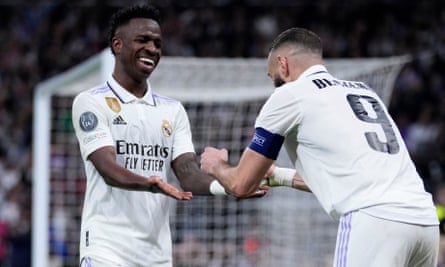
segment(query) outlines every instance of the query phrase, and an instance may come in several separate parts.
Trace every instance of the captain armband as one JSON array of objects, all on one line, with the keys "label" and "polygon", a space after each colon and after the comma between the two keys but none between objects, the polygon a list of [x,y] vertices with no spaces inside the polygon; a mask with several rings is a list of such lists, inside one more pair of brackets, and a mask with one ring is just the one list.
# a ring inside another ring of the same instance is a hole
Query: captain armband
[{"label": "captain armband", "polygon": [[253,150],[266,157],[270,159],[276,160],[282,145],[284,141],[284,137],[278,134],[273,133],[263,128],[259,127],[260,128],[256,128],[256,131],[248,147]]}]

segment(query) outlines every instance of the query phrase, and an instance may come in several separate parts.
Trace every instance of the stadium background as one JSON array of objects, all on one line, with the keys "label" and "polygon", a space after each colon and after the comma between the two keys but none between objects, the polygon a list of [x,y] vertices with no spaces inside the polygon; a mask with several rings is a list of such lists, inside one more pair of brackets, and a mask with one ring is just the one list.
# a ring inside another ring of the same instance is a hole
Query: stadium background
[{"label": "stadium background", "polygon": [[[153,1],[161,8],[163,16],[164,56],[229,57],[266,57],[268,43],[281,31],[290,26],[307,27],[320,34],[324,41],[325,56],[329,58],[381,57],[411,53],[415,59],[405,67],[397,79],[389,109],[401,130],[416,165],[424,179],[427,190],[433,193],[444,183],[445,159],[445,90],[444,85],[445,3],[439,0],[429,1],[364,0],[348,1],[323,0],[319,1],[245,0],[179,1]],[[122,0],[106,1],[24,1],[0,0],[0,19],[2,27],[0,34],[0,248],[0,266],[30,266],[30,241],[31,191],[32,101],[33,91],[37,83],[56,75],[106,48],[106,23],[111,13],[127,2]]]}]

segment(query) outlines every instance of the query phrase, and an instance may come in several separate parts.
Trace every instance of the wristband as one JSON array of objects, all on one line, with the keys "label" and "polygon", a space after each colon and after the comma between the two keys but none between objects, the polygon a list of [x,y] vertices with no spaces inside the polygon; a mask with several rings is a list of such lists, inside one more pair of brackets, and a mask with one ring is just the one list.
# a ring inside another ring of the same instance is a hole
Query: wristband
[{"label": "wristband", "polygon": [[269,183],[271,183],[271,186],[285,186],[292,187],[293,182],[293,178],[295,174],[296,170],[288,168],[283,168],[275,167],[273,171],[271,176],[269,178]]},{"label": "wristband", "polygon": [[224,188],[217,180],[213,180],[210,185],[210,186],[209,190],[212,195],[227,195],[227,194]]}]

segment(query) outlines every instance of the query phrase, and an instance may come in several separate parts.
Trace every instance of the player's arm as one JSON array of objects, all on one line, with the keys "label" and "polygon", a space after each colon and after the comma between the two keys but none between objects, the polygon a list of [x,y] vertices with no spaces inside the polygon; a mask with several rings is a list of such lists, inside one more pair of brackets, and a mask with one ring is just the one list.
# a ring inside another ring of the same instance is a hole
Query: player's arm
[{"label": "player's arm", "polygon": [[278,167],[273,164],[272,165],[267,172],[265,180],[263,184],[273,187],[280,186],[287,186],[299,190],[308,192],[312,192],[295,169]]},{"label": "player's arm", "polygon": [[192,192],[183,192],[171,185],[165,182],[159,177],[155,176],[145,177],[134,173],[117,164],[116,159],[116,152],[114,146],[105,146],[96,150],[89,155],[88,159],[92,162],[96,169],[103,178],[106,184],[111,186],[130,190],[149,191],[155,193],[161,193],[179,200],[188,200],[192,198]]},{"label": "player's arm", "polygon": [[[176,158],[172,163],[172,167],[181,185],[184,190],[193,192],[193,194],[202,195],[226,195],[227,193],[231,194],[231,191],[226,192],[225,188],[212,176],[202,171],[201,170],[198,164],[197,158],[195,153],[189,152],[181,155]],[[267,191],[266,187],[262,186],[260,190],[256,190],[251,194],[246,197],[260,197],[264,195]],[[227,154],[222,156],[227,160]]]},{"label": "player's arm", "polygon": [[[192,152],[188,152],[179,156],[171,162],[172,168],[181,185],[184,190],[190,191],[198,195],[211,195],[210,188],[211,183],[216,179],[208,174],[202,172],[199,168],[197,161],[196,154]],[[220,194],[225,194],[225,192],[221,191]]]},{"label": "player's arm", "polygon": [[231,166],[223,156],[227,151],[218,149],[211,147],[206,147],[204,152],[201,156],[201,168],[206,172],[212,175],[214,175],[230,194],[240,198],[248,196],[256,191],[259,187],[268,170],[272,164],[274,160],[266,157],[259,153],[248,148],[244,152],[237,166]]}]

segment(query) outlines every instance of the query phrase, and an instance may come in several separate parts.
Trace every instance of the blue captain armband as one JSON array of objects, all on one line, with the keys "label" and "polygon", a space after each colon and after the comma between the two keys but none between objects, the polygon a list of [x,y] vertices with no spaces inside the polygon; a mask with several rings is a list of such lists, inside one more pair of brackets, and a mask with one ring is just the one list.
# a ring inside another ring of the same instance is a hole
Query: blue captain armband
[{"label": "blue captain armband", "polygon": [[259,127],[260,128],[256,128],[256,131],[252,140],[248,147],[253,150],[261,154],[270,159],[276,160],[282,145],[284,141],[284,137],[280,135],[272,133],[264,129]]}]

